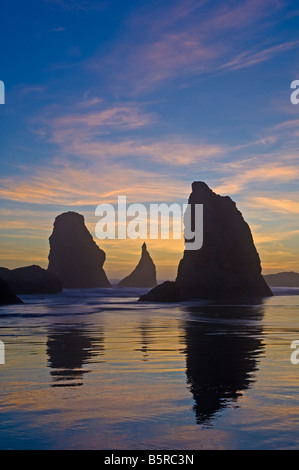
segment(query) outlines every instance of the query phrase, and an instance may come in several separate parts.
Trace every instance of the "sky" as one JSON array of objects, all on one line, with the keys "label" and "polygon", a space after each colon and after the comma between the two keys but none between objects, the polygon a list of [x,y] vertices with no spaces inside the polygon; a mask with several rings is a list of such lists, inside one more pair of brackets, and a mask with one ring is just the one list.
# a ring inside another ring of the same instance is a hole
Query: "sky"
[{"label": "sky", "polygon": [[[0,106],[1,175],[0,179],[0,266],[11,268],[33,264],[47,268],[50,237],[56,215],[71,210],[84,215],[87,226],[97,243],[106,253],[105,270],[109,278],[122,278],[134,268],[139,259],[143,240],[97,240],[95,234],[97,204],[104,203],[117,204],[117,196],[126,196],[128,203],[187,203],[192,181],[204,181],[217,193],[232,198],[250,226],[265,274],[283,271],[299,271],[299,194],[298,190],[299,170],[298,160],[299,106],[291,103],[291,82],[299,79],[299,7],[296,1],[276,0],[211,1],[207,0],[129,0],[96,1],[86,0],[1,0],[1,52],[0,79],[5,83],[5,104]],[[159,279],[173,279],[184,248],[182,240],[147,240],[147,246],[156,265]]]}]

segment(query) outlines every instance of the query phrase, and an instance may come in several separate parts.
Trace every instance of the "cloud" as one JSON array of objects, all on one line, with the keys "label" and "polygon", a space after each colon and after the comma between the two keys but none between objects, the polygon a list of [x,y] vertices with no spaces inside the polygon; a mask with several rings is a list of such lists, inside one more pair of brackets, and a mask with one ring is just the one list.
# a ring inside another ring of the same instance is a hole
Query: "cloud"
[{"label": "cloud", "polygon": [[104,68],[110,71],[110,84],[115,88],[136,94],[150,91],[166,82],[181,81],[191,77],[217,71],[234,70],[251,66],[267,61],[280,54],[298,46],[298,41],[262,45],[250,47],[253,27],[256,31],[269,27],[270,20],[282,7],[282,1],[258,0],[248,0],[241,2],[232,1],[224,2],[214,2],[213,9],[205,8],[207,1],[196,2],[191,0],[171,2],[166,11],[165,6],[152,9],[145,7],[127,22],[126,36],[121,43],[115,46],[104,55],[102,51],[87,61],[86,65],[91,71],[101,73]]},{"label": "cloud", "polygon": [[[276,232],[270,231],[272,232],[261,232],[253,230],[254,234],[253,236],[255,243],[259,245],[264,244],[271,244],[274,242],[279,242],[287,240],[294,237],[298,238],[299,234],[299,230],[289,230]],[[251,228],[252,230],[252,225]]]},{"label": "cloud", "polygon": [[153,43],[136,46],[132,52],[128,56],[124,72],[119,79],[131,83],[134,87],[134,93],[140,93],[154,87],[164,81],[170,79],[172,80],[178,77],[183,77],[203,73],[206,71],[213,59],[219,56],[222,48],[218,46],[207,45],[195,34],[184,32],[180,33],[165,34],[163,38]]},{"label": "cloud", "polygon": [[299,135],[297,134],[299,130],[299,119],[293,119],[291,120],[284,121],[272,127],[272,132],[276,132],[285,133],[289,136],[291,133],[295,136]]},{"label": "cloud", "polygon": [[[127,129],[134,129],[146,126],[152,123],[154,120],[153,114],[141,113],[137,107],[131,106],[117,106],[94,112],[63,115],[52,120],[51,125],[54,129],[76,128],[83,129],[94,129],[99,132],[109,129],[114,128],[118,130]],[[96,104],[93,100],[89,105]]]},{"label": "cloud", "polygon": [[19,94],[23,96],[28,95],[37,94],[41,94],[45,93],[46,89],[46,87],[41,85],[24,85],[19,88]]},{"label": "cloud", "polygon": [[35,264],[42,266],[47,267],[47,249],[43,249],[36,245],[36,242],[34,247],[30,246],[25,246],[20,243],[16,244],[17,243],[13,240],[11,245],[7,242],[0,247],[0,254],[1,264],[7,267],[12,269],[18,267]]},{"label": "cloud", "polygon": [[275,213],[284,214],[299,214],[299,202],[292,199],[285,199],[283,198],[279,199],[267,197],[254,197],[246,203],[252,207],[258,208],[262,208],[263,210],[267,210]]},{"label": "cloud", "polygon": [[41,204],[53,204],[65,206],[75,206],[90,205],[95,206],[102,202],[117,202],[117,195],[125,195],[133,202],[167,201],[182,198],[186,199],[189,188],[181,181],[173,179],[169,181],[167,175],[158,176],[154,173],[130,168],[126,169],[119,165],[107,165],[103,166],[100,164],[89,169],[85,169],[81,167],[76,167],[67,164],[40,168],[36,167],[32,170],[28,169],[28,174],[21,177],[13,177],[0,180],[0,198],[12,201]]},{"label": "cloud", "polygon": [[59,32],[63,32],[67,29],[64,27],[60,26],[58,27],[57,27],[53,29],[49,30],[49,32],[55,32],[53,33]]},{"label": "cloud", "polygon": [[189,22],[190,17],[198,12],[202,12],[202,9],[210,0],[182,0],[174,1],[176,0],[169,2],[167,9],[163,3],[163,1],[159,7],[158,1],[154,9],[152,4],[147,3],[141,8],[128,18],[126,19],[126,23],[129,29],[136,31],[140,30],[151,37],[159,35],[166,31],[172,30],[179,24],[186,20]]},{"label": "cloud", "polygon": [[46,140],[59,144],[65,147],[71,147],[70,143],[80,142],[85,144],[90,141],[94,141],[99,140],[100,135],[141,129],[149,126],[156,122],[157,119],[155,113],[145,112],[135,103],[127,104],[107,105],[101,98],[95,97],[90,98],[86,97],[83,101],[79,101],[74,105],[70,106],[68,110],[63,109],[58,105],[51,106],[46,109],[36,117],[30,120],[31,131],[41,136]]},{"label": "cloud", "polygon": [[265,17],[270,17],[272,14],[281,9],[282,5],[282,1],[264,0],[243,0],[242,2],[229,0],[224,3],[222,2],[218,3],[218,9],[216,5],[216,12],[213,8],[213,14],[205,21],[207,31],[217,31],[221,30],[226,31],[232,29],[234,30],[243,29],[253,24],[259,24],[259,22],[263,21]]},{"label": "cloud", "polygon": [[102,1],[100,2],[92,0],[43,0],[45,3],[62,8],[66,10],[76,10],[81,11],[79,10],[86,11],[101,10],[111,3],[107,1]]},{"label": "cloud", "polygon": [[[121,78],[134,86],[134,92],[139,93],[150,90],[168,80],[181,79],[219,71],[237,70],[251,67],[270,60],[278,55],[299,47],[299,41],[293,41],[281,43],[261,49],[249,49],[239,53],[232,47],[224,42],[216,43],[206,43],[206,40],[195,34],[189,33],[171,34],[154,43],[136,47],[133,55],[129,56],[125,71]],[[97,68],[96,62],[93,67]]]},{"label": "cloud", "polygon": [[[127,159],[128,168],[133,165],[134,159],[142,160],[148,164],[155,162],[157,164],[165,164],[171,167],[190,165],[205,161],[213,157],[221,155],[225,152],[225,146],[209,144],[200,141],[191,143],[180,138],[174,137],[164,138],[163,140],[147,139],[128,139],[117,142],[92,140],[86,141],[76,137],[72,140],[65,141],[66,135],[65,133],[61,139],[61,132],[55,133],[54,142],[64,142],[63,146],[66,152],[71,155],[99,158],[103,160],[114,159]],[[73,135],[72,131],[69,136]]]},{"label": "cloud", "polygon": [[242,192],[247,187],[256,183],[264,183],[275,182],[280,184],[298,180],[299,178],[299,170],[298,166],[292,165],[283,165],[275,163],[269,163],[257,166],[257,159],[251,159],[244,162],[235,163],[222,166],[223,171],[232,171],[232,176],[221,178],[219,185],[215,187],[215,191],[224,194],[234,194]]},{"label": "cloud", "polygon": [[259,51],[245,51],[240,54],[236,55],[233,59],[225,63],[218,68],[223,69],[238,70],[243,68],[247,68],[260,63],[265,62],[282,53],[295,48],[299,48],[299,41],[292,41],[278,44],[274,46],[263,49]]},{"label": "cloud", "polygon": [[[155,113],[143,111],[141,106],[134,103],[128,104],[108,105],[98,98],[91,98],[78,103],[73,109],[66,113],[55,107],[50,109],[31,121],[31,130],[45,140],[58,145],[61,153],[69,160],[73,155],[82,159],[82,161],[100,159],[102,163],[123,160],[129,168],[135,165],[137,160],[141,160],[148,165],[152,163],[166,165],[172,167],[190,165],[205,161],[209,159],[223,155],[228,149],[226,145],[208,143],[201,139],[192,139],[176,135],[172,135],[161,138],[138,137],[137,131],[148,130],[159,123]],[[133,137],[126,136],[130,131],[134,131]]]}]

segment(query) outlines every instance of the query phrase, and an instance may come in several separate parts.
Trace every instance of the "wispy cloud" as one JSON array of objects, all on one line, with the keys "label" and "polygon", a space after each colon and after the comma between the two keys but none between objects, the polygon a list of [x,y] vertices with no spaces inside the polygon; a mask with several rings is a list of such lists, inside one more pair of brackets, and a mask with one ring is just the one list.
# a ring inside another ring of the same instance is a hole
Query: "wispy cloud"
[{"label": "wispy cloud", "polygon": [[[221,54],[221,46],[216,46],[204,44],[203,40],[197,37],[197,33],[186,32],[165,34],[160,40],[147,44],[137,45],[126,58],[125,61],[120,58],[123,54],[122,48],[114,53],[115,57],[109,57],[107,63],[114,61],[116,65],[117,61],[123,68],[123,73],[117,77],[113,77],[120,85],[125,82],[134,88],[134,93],[141,93],[158,85],[168,79],[172,80],[179,77],[189,76],[195,74],[203,73],[209,68],[209,64]],[[91,63],[91,67],[97,70],[101,67],[101,63],[95,58]]]},{"label": "wispy cloud", "polygon": [[258,164],[257,159],[253,158],[244,162],[235,163],[222,166],[223,171],[230,171],[231,175],[227,177],[223,177],[220,179],[220,183],[215,189],[216,192],[230,194],[240,193],[253,184],[275,182],[280,184],[298,180],[299,178],[299,170],[298,166],[292,165],[282,165],[278,163],[274,163]]},{"label": "wispy cloud", "polygon": [[253,50],[244,51],[240,54],[236,55],[233,59],[225,63],[218,68],[221,69],[225,69],[236,70],[250,67],[257,64],[265,62],[280,54],[289,50],[294,49],[299,47],[299,40],[297,41],[293,41],[277,44],[271,47],[265,48],[259,51]]},{"label": "wispy cloud", "polygon": [[207,1],[195,2],[191,0],[185,0],[181,2],[174,1],[167,10],[157,7],[152,11],[148,8],[144,8],[144,12],[131,17],[129,33],[121,45],[117,45],[104,56],[102,52],[87,61],[87,65],[91,70],[100,72],[104,67],[111,70],[112,83],[114,87],[131,87],[131,92],[142,93],[168,82],[217,71],[232,70],[248,67],[267,61],[274,57],[298,46],[299,42],[295,41],[276,42],[257,45],[253,48],[249,46],[252,29],[258,30],[266,27],[262,20],[269,20],[282,6],[282,2],[266,0],[261,1],[249,0],[242,2],[231,1],[225,2],[215,2],[212,10],[205,8]]},{"label": "wispy cloud", "polygon": [[[142,160],[146,163],[166,164],[171,167],[190,165],[208,160],[225,152],[225,146],[209,144],[201,141],[195,142],[190,142],[181,138],[169,136],[169,138],[157,139],[136,139],[132,140],[128,139],[118,142],[93,140],[85,141],[79,138],[67,141],[63,141],[63,145],[66,152],[71,155],[99,158],[103,160],[112,159],[120,160],[125,158],[128,168],[134,163],[134,159]],[[65,139],[66,135],[61,140],[61,133],[59,130],[54,136],[54,142],[60,142]]]},{"label": "wispy cloud", "polygon": [[291,199],[281,198],[281,199],[266,197],[253,197],[247,204],[252,207],[259,208],[263,208],[264,211],[268,210],[275,213],[284,214],[299,214],[299,202],[295,200]]},{"label": "wispy cloud", "polygon": [[63,32],[67,29],[64,27],[61,26],[54,28],[48,31],[50,32],[59,33],[59,32]]},{"label": "wispy cloud", "polygon": [[271,231],[258,232],[260,231],[254,231],[254,237],[253,235],[254,240],[258,245],[265,244],[271,244],[274,242],[279,242],[287,240],[294,237],[298,238],[299,234],[299,230],[288,230],[284,231],[280,231],[276,232]]},{"label": "wispy cloud", "polygon": [[102,202],[116,202],[118,195],[125,195],[133,202],[151,202],[155,200],[167,201],[182,198],[186,199],[189,189],[182,181],[176,180],[168,181],[168,176],[163,174],[159,177],[154,173],[130,168],[126,169],[119,165],[108,165],[102,166],[101,163],[89,169],[65,165],[38,168],[34,168],[33,173],[29,170],[24,182],[24,176],[19,178],[15,177],[0,180],[0,198],[13,201],[41,204],[56,204],[64,206],[75,206],[90,205],[95,206]]},{"label": "wispy cloud", "polygon": [[58,106],[51,106],[38,116],[30,121],[32,131],[42,136],[50,141],[66,146],[71,142],[80,141],[85,143],[91,139],[97,139],[100,134],[108,134],[116,131],[120,132],[142,128],[155,123],[156,119],[155,113],[144,112],[141,107],[135,104],[126,104],[108,105],[104,103],[102,99],[94,97],[79,101],[68,111]]},{"label": "wispy cloud", "polygon": [[295,118],[290,120],[284,121],[272,127],[272,132],[276,132],[278,134],[285,134],[286,138],[293,137],[297,137],[299,134],[299,119]]},{"label": "wispy cloud", "polygon": [[[60,151],[67,159],[76,156],[83,160],[94,159],[101,159],[101,163],[124,160],[128,169],[135,165],[136,159],[141,160],[148,165],[152,163],[172,166],[182,166],[195,164],[224,154],[228,149],[226,145],[208,143],[202,139],[191,139],[187,137],[176,135],[152,138],[137,135],[138,130],[149,130],[154,126],[158,127],[159,122],[155,113],[143,111],[142,105],[133,104],[121,104],[108,106],[99,99],[95,98],[79,102],[74,109],[66,113],[55,107],[31,121],[32,131],[49,142],[59,145]],[[135,131],[132,138],[130,131]],[[112,135],[117,132],[117,137]]]},{"label": "wispy cloud", "polygon": [[119,130],[126,129],[133,129],[146,126],[150,124],[154,121],[154,115],[152,114],[141,113],[137,107],[129,106],[116,106],[109,109],[100,110],[96,112],[92,112],[76,114],[63,115],[53,120],[51,124],[53,128],[57,129],[72,128],[87,129],[93,129],[95,128],[99,131],[107,129],[115,128]]},{"label": "wispy cloud", "polygon": [[35,94],[41,94],[45,93],[46,89],[46,87],[42,85],[24,85],[19,87],[19,94],[23,96]]},{"label": "wispy cloud", "polygon": [[225,31],[230,30],[237,30],[247,28],[253,24],[257,25],[266,18],[270,18],[272,14],[281,9],[283,2],[280,0],[245,0],[241,2],[234,0],[229,0],[224,3],[222,2],[216,4],[215,11],[213,8],[213,13],[205,22],[207,31],[217,31],[221,30]]},{"label": "wispy cloud", "polygon": [[62,8],[66,10],[90,11],[95,10],[101,10],[110,4],[110,2],[106,1],[102,1],[100,2],[92,0],[43,0],[44,2],[50,4],[48,5],[56,6]]}]

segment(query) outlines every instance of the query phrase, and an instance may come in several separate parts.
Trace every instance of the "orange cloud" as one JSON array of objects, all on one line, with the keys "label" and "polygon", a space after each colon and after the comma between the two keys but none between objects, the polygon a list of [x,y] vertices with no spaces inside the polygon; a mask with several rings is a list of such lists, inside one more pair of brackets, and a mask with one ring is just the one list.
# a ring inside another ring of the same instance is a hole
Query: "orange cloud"
[{"label": "orange cloud", "polygon": [[[52,120],[51,125],[54,129],[69,128],[78,128],[82,130],[82,128],[96,128],[97,133],[103,128],[132,129],[148,125],[154,121],[154,115],[152,114],[141,113],[137,107],[131,106],[116,106],[111,108],[100,110],[96,112],[92,112],[77,114],[69,114],[63,115]],[[89,106],[93,106],[94,102],[89,102]]]},{"label": "orange cloud", "polygon": [[259,207],[270,211],[279,213],[284,214],[299,214],[299,202],[289,199],[278,199],[267,197],[253,197],[248,203],[249,206],[254,207]]},{"label": "orange cloud", "polygon": [[[232,165],[233,176],[225,178],[221,178],[221,182],[220,185],[216,186],[215,191],[221,194],[234,194],[239,193],[248,185],[252,183],[265,182],[269,182],[271,181],[281,183],[297,180],[299,177],[299,167],[290,165],[288,166],[284,166],[273,163],[261,165],[257,167],[253,167],[256,163],[256,159],[247,161],[238,163],[236,165]],[[230,166],[228,165],[225,170],[229,171]],[[247,167],[250,163],[250,168]]]},{"label": "orange cloud", "polygon": [[186,200],[190,191],[190,185],[174,178],[170,179],[168,174],[158,175],[152,172],[138,169],[126,168],[116,164],[105,164],[101,162],[95,162],[92,168],[72,167],[68,164],[59,164],[41,168],[37,167],[32,171],[28,171],[27,176],[6,178],[0,179],[0,198],[10,200],[30,203],[68,205],[78,206],[83,205],[91,205],[95,206],[102,202],[116,202],[119,195],[126,195],[129,202],[156,202]]}]

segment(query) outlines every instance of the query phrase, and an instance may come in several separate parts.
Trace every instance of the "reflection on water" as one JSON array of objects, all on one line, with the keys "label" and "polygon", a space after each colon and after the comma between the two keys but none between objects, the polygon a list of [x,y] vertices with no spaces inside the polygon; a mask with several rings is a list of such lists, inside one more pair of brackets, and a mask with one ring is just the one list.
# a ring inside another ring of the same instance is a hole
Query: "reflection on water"
[{"label": "reflection on water", "polygon": [[149,347],[151,343],[150,332],[150,321],[147,319],[142,319],[140,326],[138,328],[141,338],[140,340],[141,348],[135,350],[140,350],[142,353],[142,358],[143,362],[148,360],[149,352]]},{"label": "reflection on water", "polygon": [[196,415],[196,423],[201,424],[209,424],[217,411],[236,401],[255,379],[255,372],[257,368],[259,356],[262,349],[262,328],[260,322],[263,315],[263,308],[254,306],[236,306],[232,305],[224,306],[206,305],[204,306],[193,306],[186,309],[189,315],[185,323],[186,359],[186,368],[187,382],[195,400],[194,410]]},{"label": "reflection on water", "polygon": [[290,362],[291,342],[299,338],[298,318],[299,295],[275,296],[255,305],[221,304],[148,304],[137,302],[140,292],[122,291],[121,296],[101,290],[85,291],[77,290],[55,295],[28,297],[24,305],[0,307],[1,336],[6,348],[6,364],[1,366],[0,423],[0,449],[254,449],[298,448],[299,404],[299,367]]},{"label": "reflection on water", "polygon": [[54,387],[79,386],[83,385],[83,375],[91,371],[83,367],[90,362],[92,357],[96,356],[103,353],[103,341],[99,343],[99,341],[92,337],[83,329],[57,326],[56,328],[52,328],[49,333],[47,343],[47,353],[49,357],[49,367],[52,369],[50,373],[53,379],[51,386]]}]

